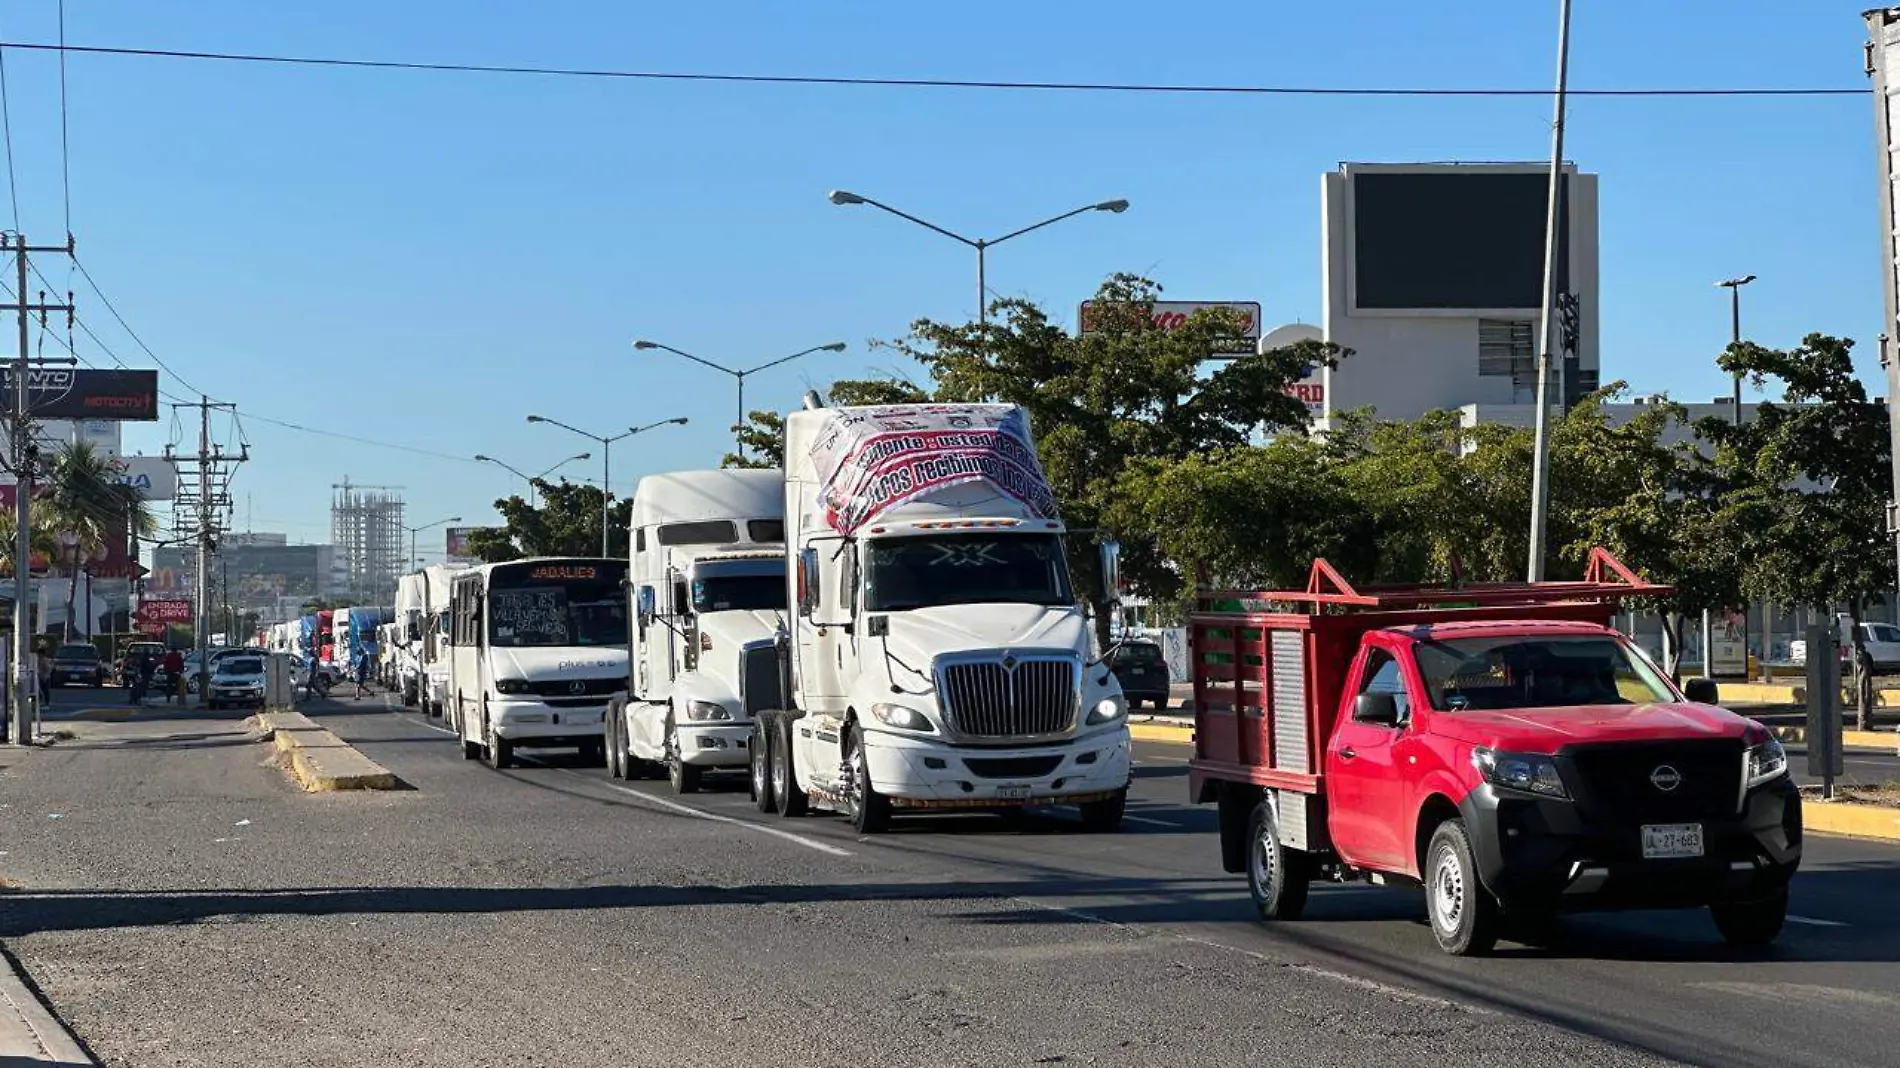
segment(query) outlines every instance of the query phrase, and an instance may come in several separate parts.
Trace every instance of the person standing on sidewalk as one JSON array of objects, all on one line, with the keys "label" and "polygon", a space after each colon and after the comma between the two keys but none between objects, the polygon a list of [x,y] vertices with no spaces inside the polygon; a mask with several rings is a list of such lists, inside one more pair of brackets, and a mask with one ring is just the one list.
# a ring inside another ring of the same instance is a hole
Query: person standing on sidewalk
[{"label": "person standing on sidewalk", "polygon": [[168,703],[177,703],[185,694],[184,659],[180,650],[172,649],[165,654],[164,667],[167,674],[168,687],[171,691],[168,697]]},{"label": "person standing on sidewalk", "polygon": [[43,710],[51,705],[52,660],[43,643],[36,650],[35,666],[41,709]]}]

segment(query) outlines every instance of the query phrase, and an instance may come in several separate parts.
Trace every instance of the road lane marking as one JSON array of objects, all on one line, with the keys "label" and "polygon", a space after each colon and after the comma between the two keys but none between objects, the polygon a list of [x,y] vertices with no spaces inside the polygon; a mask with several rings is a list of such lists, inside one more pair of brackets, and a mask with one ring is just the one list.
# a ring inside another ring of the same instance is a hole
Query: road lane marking
[{"label": "road lane marking", "polygon": [[1787,922],[1821,927],[1846,927],[1851,926],[1844,922],[1790,914],[1785,917]]},{"label": "road lane marking", "polygon": [[1123,818],[1125,821],[1144,825],[1164,828],[1172,830],[1182,829],[1179,825],[1155,819],[1125,814]]}]

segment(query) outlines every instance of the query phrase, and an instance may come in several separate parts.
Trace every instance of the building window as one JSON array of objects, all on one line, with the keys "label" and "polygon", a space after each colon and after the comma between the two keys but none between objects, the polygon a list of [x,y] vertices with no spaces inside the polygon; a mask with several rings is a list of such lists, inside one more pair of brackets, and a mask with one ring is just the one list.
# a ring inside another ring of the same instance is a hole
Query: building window
[{"label": "building window", "polygon": [[1479,320],[1478,373],[1482,376],[1518,376],[1534,374],[1534,323],[1530,321]]}]

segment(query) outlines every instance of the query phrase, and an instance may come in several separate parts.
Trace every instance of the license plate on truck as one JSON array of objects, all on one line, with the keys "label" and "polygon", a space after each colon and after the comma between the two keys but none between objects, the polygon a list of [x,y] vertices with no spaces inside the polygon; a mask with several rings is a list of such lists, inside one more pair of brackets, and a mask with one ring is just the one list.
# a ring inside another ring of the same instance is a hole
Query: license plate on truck
[{"label": "license plate on truck", "polygon": [[999,799],[1012,800],[1025,800],[1031,797],[1032,789],[1029,784],[1005,784],[997,787],[996,795]]},{"label": "license plate on truck", "polygon": [[1704,856],[1703,825],[1696,823],[1676,824],[1644,825],[1641,828],[1643,856],[1647,859],[1698,857]]}]

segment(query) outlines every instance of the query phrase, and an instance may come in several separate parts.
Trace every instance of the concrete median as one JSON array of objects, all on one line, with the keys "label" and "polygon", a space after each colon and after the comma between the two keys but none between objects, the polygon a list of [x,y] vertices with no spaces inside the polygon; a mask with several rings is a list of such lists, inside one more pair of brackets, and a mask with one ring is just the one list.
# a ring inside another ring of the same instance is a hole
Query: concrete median
[{"label": "concrete median", "polygon": [[307,792],[329,792],[349,790],[395,790],[408,788],[399,778],[302,714],[294,711],[261,712],[250,720],[253,729],[268,738],[283,758],[285,767],[293,779]]}]

